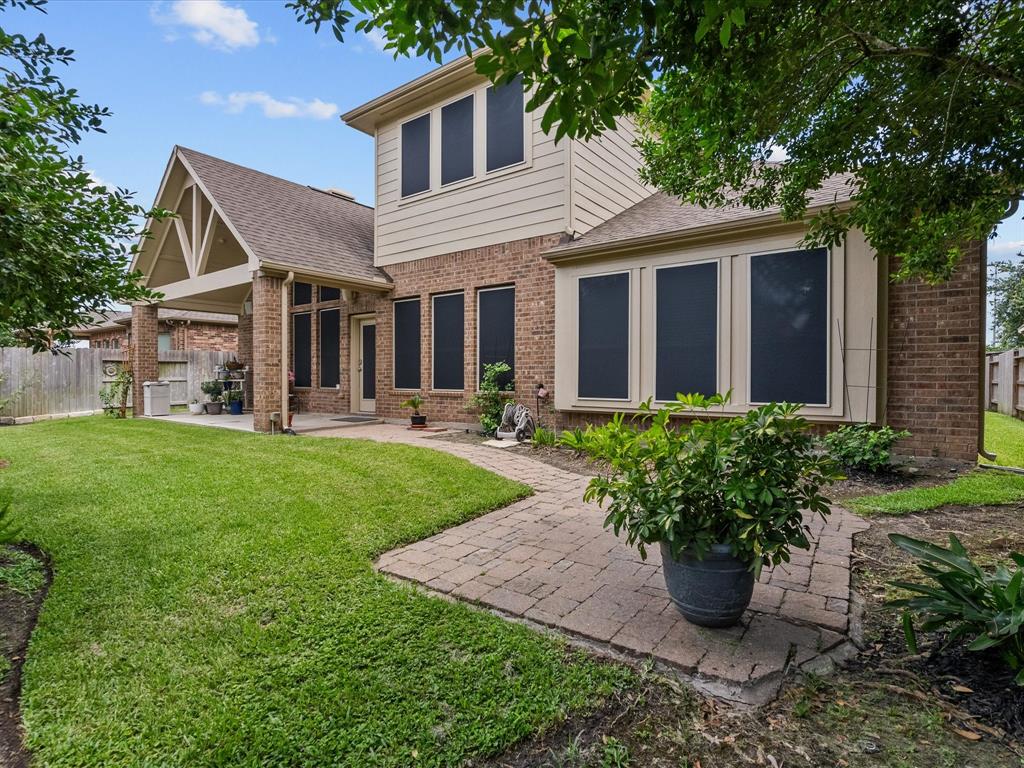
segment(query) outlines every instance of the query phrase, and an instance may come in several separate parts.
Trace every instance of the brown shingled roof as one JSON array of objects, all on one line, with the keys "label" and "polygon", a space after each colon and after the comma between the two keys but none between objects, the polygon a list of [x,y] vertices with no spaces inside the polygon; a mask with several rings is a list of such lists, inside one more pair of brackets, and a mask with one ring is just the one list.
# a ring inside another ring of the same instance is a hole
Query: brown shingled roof
[{"label": "brown shingled roof", "polygon": [[[677,197],[660,192],[656,192],[643,200],[602,223],[575,240],[548,250],[545,255],[555,259],[592,251],[598,251],[635,242],[639,244],[649,240],[694,234],[704,230],[753,221],[779,219],[780,209],[777,205],[759,210],[736,204],[718,208],[706,208],[683,202]],[[808,207],[812,209],[848,201],[854,191],[850,183],[852,176],[843,174],[831,177],[818,189],[810,192]]]},{"label": "brown shingled roof", "polygon": [[374,266],[373,248],[374,244],[373,209],[338,195],[293,182],[242,166],[185,147],[177,147],[178,152],[227,217],[244,242],[260,262],[301,272],[339,275],[367,281],[387,283],[388,277]]}]

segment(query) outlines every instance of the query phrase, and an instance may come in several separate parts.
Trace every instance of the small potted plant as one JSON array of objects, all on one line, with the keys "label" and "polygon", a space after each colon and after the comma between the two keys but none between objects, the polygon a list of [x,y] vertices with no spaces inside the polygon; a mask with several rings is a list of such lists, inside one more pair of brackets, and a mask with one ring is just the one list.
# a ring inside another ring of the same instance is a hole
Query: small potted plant
[{"label": "small potted plant", "polygon": [[565,438],[590,455],[608,463],[609,471],[589,483],[584,497],[609,507],[605,525],[625,534],[628,545],[636,545],[645,559],[647,545],[659,544],[668,594],[684,617],[695,624],[716,627],[735,625],[749,604],[754,583],[762,567],[789,561],[791,547],[809,548],[804,515],[829,514],[829,501],[819,492],[824,485],[840,477],[833,460],[817,451],[806,420],[798,416],[799,404],[768,404],[736,417],[703,417],[684,424],[673,416],[695,417],[727,402],[728,396],[679,395],[675,401],[654,412],[645,402],[640,423],[629,423],[618,413],[607,425]]},{"label": "small potted plant", "polygon": [[240,388],[234,388],[226,391],[224,397],[227,404],[232,415],[241,415],[243,411],[243,405],[244,395]]},{"label": "small potted plant", "polygon": [[412,409],[413,412],[410,417],[412,428],[420,429],[425,428],[427,421],[427,417],[420,414],[419,409],[423,404],[424,400],[418,392],[402,403],[400,407]]},{"label": "small potted plant", "polygon": [[211,415],[219,415],[222,411],[223,404],[222,399],[222,395],[224,390],[223,385],[218,379],[202,382],[201,387],[202,391],[210,398],[206,404],[206,412]]},{"label": "small potted plant", "polygon": [[188,404],[189,413],[193,415],[200,415],[204,413],[205,409],[205,403],[200,403],[197,399],[193,398]]}]

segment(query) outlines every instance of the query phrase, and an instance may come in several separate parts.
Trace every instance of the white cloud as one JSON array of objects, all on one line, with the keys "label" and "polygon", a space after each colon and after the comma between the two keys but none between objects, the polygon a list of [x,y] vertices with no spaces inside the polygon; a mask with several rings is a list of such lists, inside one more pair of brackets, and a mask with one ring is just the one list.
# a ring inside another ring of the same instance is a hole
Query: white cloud
[{"label": "white cloud", "polygon": [[789,159],[788,153],[784,147],[777,145],[772,145],[771,152],[768,158],[769,162],[782,162]]},{"label": "white cloud", "polygon": [[307,118],[321,120],[329,119],[338,114],[338,105],[318,99],[306,100],[294,97],[279,100],[262,91],[231,92],[225,96],[216,91],[207,90],[199,94],[199,102],[205,105],[222,108],[225,113],[238,114],[244,111],[251,105],[260,109],[267,118]]},{"label": "white cloud", "polygon": [[989,256],[1011,256],[1024,251],[1024,240],[1001,240],[997,238],[989,242],[988,249]]},{"label": "white cloud", "polygon": [[381,30],[375,28],[363,33],[365,38],[369,41],[376,50],[383,52],[388,42]]},{"label": "white cloud", "polygon": [[[184,27],[189,30],[193,39],[201,44],[227,51],[233,51],[243,47],[252,47],[269,38],[261,34],[257,23],[251,19],[243,8],[226,4],[223,0],[176,0],[171,5],[168,13],[164,13],[162,3],[154,3],[149,14],[155,23],[175,27]],[[165,35],[165,40],[174,41],[179,36],[173,31]]]}]

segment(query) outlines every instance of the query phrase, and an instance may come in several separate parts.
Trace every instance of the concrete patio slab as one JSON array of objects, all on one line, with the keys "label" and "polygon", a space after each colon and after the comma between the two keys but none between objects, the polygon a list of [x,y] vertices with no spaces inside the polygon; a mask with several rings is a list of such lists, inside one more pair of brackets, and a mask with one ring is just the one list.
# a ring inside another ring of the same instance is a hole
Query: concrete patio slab
[{"label": "concrete patio slab", "polygon": [[[233,415],[225,411],[218,415],[193,415],[188,412],[174,412],[167,416],[145,417],[180,423],[250,432],[254,431],[252,413]],[[294,415],[292,429],[299,434],[323,430],[349,429],[358,426],[368,426],[366,421],[347,423],[338,419],[347,418],[348,414],[330,414],[304,413]],[[381,424],[381,419],[371,419],[372,424]]]},{"label": "concrete patio slab", "polygon": [[812,549],[795,552],[791,563],[764,570],[742,624],[728,629],[702,629],[682,619],[665,590],[658,548],[649,549],[646,561],[603,527],[604,512],[581,499],[589,478],[541,463],[522,452],[495,451],[481,445],[425,438],[391,424],[317,432],[319,436],[357,437],[419,445],[450,453],[535,488],[535,495],[418,542],[383,554],[375,564],[381,572],[558,632],[607,654],[652,659],[716,696],[752,705],[773,699],[787,673],[802,666],[819,670],[855,651],[849,637],[851,622],[850,559],[853,533],[867,529],[869,523],[837,506],[827,520],[808,519]]}]

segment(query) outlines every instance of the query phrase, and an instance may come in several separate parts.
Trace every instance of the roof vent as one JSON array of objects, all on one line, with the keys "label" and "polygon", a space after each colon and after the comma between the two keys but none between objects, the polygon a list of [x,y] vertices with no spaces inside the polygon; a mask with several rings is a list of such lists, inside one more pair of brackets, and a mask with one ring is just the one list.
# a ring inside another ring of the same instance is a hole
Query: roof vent
[{"label": "roof vent", "polygon": [[331,187],[333,188],[320,188],[311,186],[312,189],[346,200],[351,201],[355,200],[354,194],[342,189]]}]

